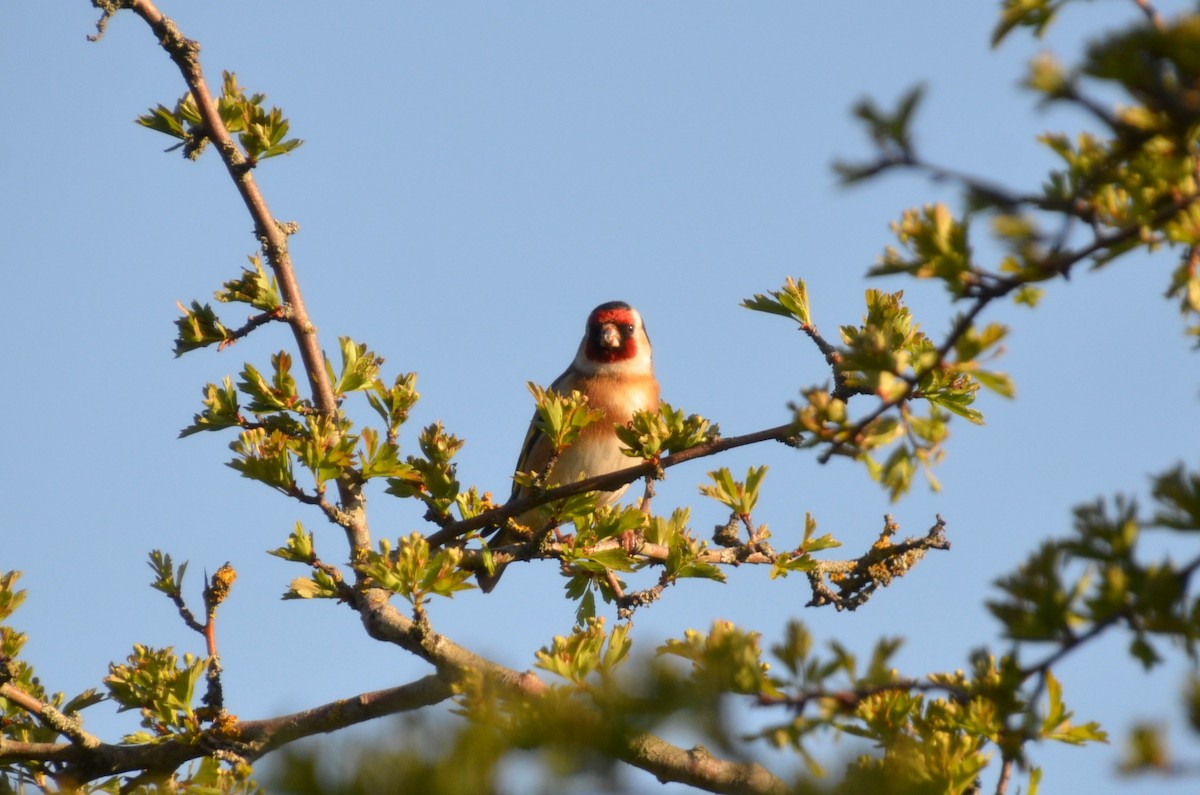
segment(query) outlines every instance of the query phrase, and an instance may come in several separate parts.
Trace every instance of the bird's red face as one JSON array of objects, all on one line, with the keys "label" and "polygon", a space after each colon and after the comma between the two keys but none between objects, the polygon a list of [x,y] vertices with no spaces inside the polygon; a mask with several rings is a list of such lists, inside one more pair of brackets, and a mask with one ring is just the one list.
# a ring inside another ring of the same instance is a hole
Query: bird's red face
[{"label": "bird's red face", "polygon": [[641,322],[640,317],[632,307],[622,302],[609,302],[594,309],[588,319],[585,341],[585,351],[588,359],[597,363],[609,363],[625,361],[634,358],[638,353],[638,333]]}]

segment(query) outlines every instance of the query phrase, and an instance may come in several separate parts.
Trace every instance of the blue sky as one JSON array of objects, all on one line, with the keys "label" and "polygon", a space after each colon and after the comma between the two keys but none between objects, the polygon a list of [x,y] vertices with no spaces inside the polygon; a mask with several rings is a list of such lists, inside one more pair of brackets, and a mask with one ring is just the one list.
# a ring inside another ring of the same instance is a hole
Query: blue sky
[{"label": "blue sky", "polygon": [[[952,310],[935,286],[864,278],[902,208],[956,197],[952,189],[907,176],[853,191],[838,188],[829,164],[869,152],[848,110],[866,94],[888,103],[918,80],[929,89],[917,126],[918,145],[937,161],[1031,190],[1053,160],[1033,139],[1042,129],[1077,131],[1087,120],[1069,111],[1038,112],[1018,84],[1026,59],[1045,46],[1070,59],[1084,40],[1138,14],[1131,1],[1074,6],[1040,46],[1019,35],[997,52],[987,46],[997,4],[960,2],[755,4],[367,3],[341,14],[323,3],[165,3],[162,7],[202,49],[211,82],[225,69],[284,109],[304,145],[292,156],[267,162],[255,173],[276,217],[301,223],[292,250],[307,301],[328,351],[346,334],[386,356],[388,373],[417,370],[422,397],[404,440],[437,418],[464,439],[459,479],[503,494],[532,408],[525,381],[550,382],[571,359],[588,310],[604,300],[627,299],[645,315],[665,399],[739,434],[782,423],[799,388],[829,378],[818,352],[784,321],[738,308],[741,298],[778,287],[788,274],[808,281],[817,323],[828,335],[861,317],[864,288],[901,289],[928,333],[943,334]],[[298,569],[262,552],[281,544],[297,518],[315,531],[322,556],[340,559],[339,536],[316,515],[223,467],[229,437],[175,437],[199,407],[200,388],[289,344],[280,329],[268,328],[230,350],[171,358],[175,302],[206,298],[253,253],[252,225],[214,155],[190,164],[132,118],[183,93],[180,77],[140,20],[123,13],[99,45],[86,42],[96,14],[81,2],[16,4],[0,30],[0,97],[11,118],[0,130],[0,257],[5,275],[0,321],[10,376],[0,402],[5,420],[0,569],[23,569],[30,597],[13,622],[31,635],[26,654],[50,689],[74,692],[93,685],[137,642],[202,652],[166,600],[149,589],[145,554],[154,547],[191,562],[190,586],[197,602],[201,573],[231,560],[241,575],[219,625],[228,703],[242,717],[260,717],[410,680],[427,672],[417,660],[368,639],[345,607],[277,600]],[[772,445],[673,469],[655,507],[690,503],[708,468],[770,465],[760,516],[782,543],[799,536],[806,510],[852,554],[870,544],[889,510],[908,534],[922,533],[941,512],[954,544],[853,615],[807,610],[804,581],[768,582],[763,571],[735,571],[728,585],[688,582],[636,618],[635,649],[724,617],[776,638],[789,617],[864,653],[884,633],[909,638],[896,663],[908,674],[957,669],[976,646],[1004,647],[983,604],[992,586],[1040,541],[1069,527],[1071,506],[1118,490],[1145,495],[1148,476],[1200,450],[1196,368],[1174,307],[1161,298],[1175,256],[1166,252],[1053,286],[1039,311],[999,308],[987,318],[1015,324],[1002,365],[1017,381],[1018,400],[981,399],[987,427],[955,426],[938,495],[921,488],[893,507],[861,468]],[[534,649],[569,629],[573,613],[551,564],[510,574],[492,596],[469,592],[430,610],[436,628],[513,667],[529,666]],[[1138,719],[1180,724],[1176,693],[1186,668],[1177,660],[1147,678],[1112,638],[1061,666],[1067,703],[1118,737]],[[1034,749],[1048,791],[1185,792],[1196,782],[1113,781],[1118,746]],[[373,531],[393,538],[423,527],[418,509],[378,493],[370,501]],[[136,724],[103,706],[89,712],[89,727],[111,739]],[[723,521],[716,504],[695,506],[695,528]]]}]

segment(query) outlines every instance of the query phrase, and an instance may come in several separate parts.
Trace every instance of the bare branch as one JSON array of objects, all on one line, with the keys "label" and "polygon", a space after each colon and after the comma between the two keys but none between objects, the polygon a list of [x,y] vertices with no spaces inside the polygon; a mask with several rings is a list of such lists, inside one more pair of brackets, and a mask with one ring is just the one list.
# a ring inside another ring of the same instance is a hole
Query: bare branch
[{"label": "bare branch", "polygon": [[232,345],[237,341],[245,337],[255,329],[272,321],[281,321],[287,319],[291,313],[285,307],[273,311],[260,313],[250,317],[244,325],[230,332],[229,336],[218,345],[218,351]]},{"label": "bare branch", "polygon": [[444,701],[454,695],[451,686],[438,676],[431,674],[411,683],[383,690],[369,692],[300,712],[264,720],[239,723],[239,730],[242,740],[253,749],[253,756],[260,756],[299,739],[321,733],[328,733],[380,717],[413,711]]},{"label": "bare branch", "polygon": [[652,735],[644,734],[630,739],[618,753],[623,761],[652,773],[662,782],[681,782],[715,793],[766,793],[782,795],[788,791],[785,783],[758,764],[733,762],[716,758],[701,746],[686,751]]},{"label": "bare branch", "polygon": [[1011,757],[1005,756],[1002,762],[1000,774],[997,783],[995,791],[996,795],[1006,795],[1008,784],[1011,778],[1014,760]]},{"label": "bare branch", "polygon": [[[806,605],[816,607],[831,604],[838,610],[854,610],[869,600],[875,591],[907,573],[931,549],[948,550],[951,544],[945,537],[945,522],[940,515],[924,537],[909,538],[898,544],[891,544],[889,539],[898,529],[890,515],[885,518],[885,526],[878,540],[864,556],[853,561],[835,562],[820,562],[808,575],[814,598]],[[837,591],[826,585],[825,579],[836,585]]]},{"label": "bare branch", "polygon": [[[30,760],[59,762],[68,766],[68,774],[82,781],[137,771],[169,773],[188,761],[212,754],[214,748],[232,745],[241,757],[255,759],[298,739],[341,729],[377,718],[415,710],[441,702],[453,695],[451,687],[438,677],[430,675],[411,683],[384,690],[369,692],[300,712],[269,719],[236,723],[233,732],[235,740],[210,734],[199,744],[191,738],[139,745],[109,745],[92,738],[92,744],[19,743],[0,738],[0,760]],[[0,695],[24,706],[30,699],[19,691],[4,684],[0,689]],[[41,705],[39,715],[43,715],[48,707]]]},{"label": "bare branch", "polygon": [[98,738],[83,730],[81,721],[77,715],[65,715],[54,707],[28,694],[10,682],[0,683],[0,697],[9,701],[28,713],[38,718],[40,722],[48,728],[68,738],[74,746],[89,750],[100,747],[102,743]]}]

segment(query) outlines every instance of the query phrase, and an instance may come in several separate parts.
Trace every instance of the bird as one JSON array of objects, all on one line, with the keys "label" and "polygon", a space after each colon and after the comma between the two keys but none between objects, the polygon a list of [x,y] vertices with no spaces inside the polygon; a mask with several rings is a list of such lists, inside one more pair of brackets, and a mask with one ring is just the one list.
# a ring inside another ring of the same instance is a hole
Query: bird
[{"label": "bird", "polygon": [[[571,483],[585,477],[597,476],[631,466],[636,462],[622,452],[624,446],[615,434],[615,426],[628,424],[637,410],[652,411],[658,409],[660,389],[653,370],[651,345],[640,313],[625,301],[609,301],[594,308],[587,318],[584,335],[573,360],[566,370],[551,383],[550,390],[563,395],[576,391],[587,397],[588,407],[603,412],[603,418],[585,427],[576,441],[564,449],[554,463],[545,484],[549,487]],[[543,472],[554,451],[551,441],[539,428],[535,411],[516,465],[516,472]],[[493,549],[526,540],[508,527],[502,527],[488,544]],[[490,592],[498,582],[506,564],[497,564],[492,574],[480,572],[477,577],[481,591]],[[537,531],[545,528],[530,526],[544,520],[536,508],[515,518],[516,523]],[[626,484],[613,491],[599,493],[598,507],[615,502],[629,488]],[[512,499],[524,496],[529,490],[514,481]]]}]

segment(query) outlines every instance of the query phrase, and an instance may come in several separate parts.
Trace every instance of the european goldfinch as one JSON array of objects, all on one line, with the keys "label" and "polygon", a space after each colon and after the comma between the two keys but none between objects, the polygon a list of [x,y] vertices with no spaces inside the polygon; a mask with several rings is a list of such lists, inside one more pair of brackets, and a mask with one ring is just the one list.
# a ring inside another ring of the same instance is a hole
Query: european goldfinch
[{"label": "european goldfinch", "polygon": [[[614,426],[627,424],[637,410],[655,411],[659,403],[659,387],[653,372],[651,347],[640,313],[624,301],[611,301],[596,307],[588,317],[584,336],[572,363],[551,385],[550,389],[560,394],[568,394],[575,390],[586,396],[590,407],[602,411],[605,417],[586,427],[576,442],[564,449],[553,465],[546,481],[547,488],[633,466],[637,462],[622,453],[622,446],[614,431]],[[543,472],[553,453],[553,447],[548,437],[538,429],[535,413],[516,467],[517,472]],[[511,530],[503,527],[488,544],[492,549],[524,540]],[[491,575],[481,573],[478,578],[481,590],[491,592],[505,568],[501,563]],[[516,522],[536,532],[546,529],[530,525],[539,523],[539,513],[535,510],[515,518]],[[612,504],[628,489],[627,485],[611,492],[599,492],[599,505]],[[513,497],[523,496],[527,490],[514,483]]]}]

